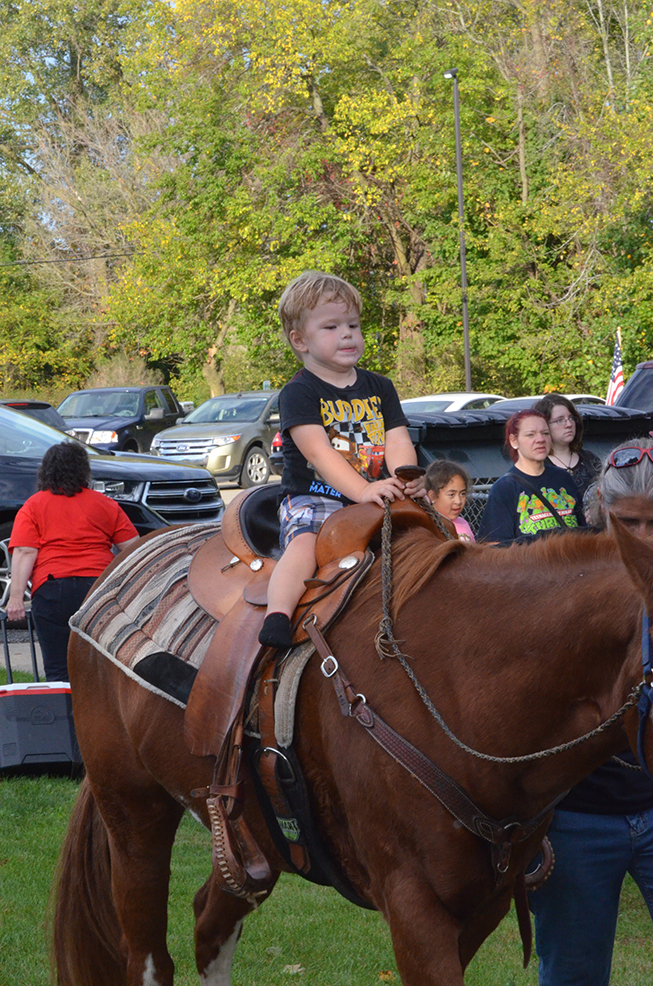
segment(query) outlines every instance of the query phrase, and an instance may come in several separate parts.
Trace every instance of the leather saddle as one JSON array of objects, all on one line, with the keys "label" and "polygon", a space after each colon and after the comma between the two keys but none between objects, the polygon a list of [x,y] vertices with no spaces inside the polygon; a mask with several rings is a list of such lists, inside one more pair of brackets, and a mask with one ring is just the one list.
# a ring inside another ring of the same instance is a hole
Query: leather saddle
[{"label": "leather saddle", "polygon": [[[189,589],[199,606],[219,622],[196,678],[188,702],[185,719],[185,736],[192,753],[202,756],[219,754],[230,728],[245,701],[249,681],[264,652],[257,640],[264,617],[269,579],[279,556],[278,491],[273,485],[242,491],[229,505],[224,514],[221,533],[207,541],[194,557],[189,573]],[[305,642],[309,637],[303,625],[310,615],[324,631],[333,622],[373,562],[373,549],[383,523],[383,508],[373,503],[350,505],[332,514],[323,524],[316,543],[317,573],[308,585],[295,614],[293,644]],[[423,526],[442,536],[433,520],[420,506],[409,499],[392,503],[393,528]]]},{"label": "leather saddle", "polygon": [[[272,486],[244,491],[231,502],[224,514],[221,532],[203,545],[194,558],[188,575],[190,591],[197,603],[219,622],[194,682],[185,712],[184,733],[189,750],[197,756],[214,755],[217,759],[214,784],[193,794],[206,798],[212,827],[214,871],[224,890],[253,900],[268,891],[272,878],[268,863],[253,839],[241,813],[244,794],[239,774],[245,726],[244,719],[248,694],[257,675],[274,660],[275,652],[258,644],[258,635],[264,619],[268,582],[280,553],[277,514],[277,490]],[[371,503],[345,507],[330,516],[321,528],[316,544],[317,574],[306,583],[306,590],[296,610],[293,641],[298,644],[308,639],[306,627],[313,620],[323,631],[334,621],[375,560],[372,548],[381,530],[385,511],[378,505]],[[391,504],[394,528],[423,526],[444,537],[431,517],[410,499]]]}]

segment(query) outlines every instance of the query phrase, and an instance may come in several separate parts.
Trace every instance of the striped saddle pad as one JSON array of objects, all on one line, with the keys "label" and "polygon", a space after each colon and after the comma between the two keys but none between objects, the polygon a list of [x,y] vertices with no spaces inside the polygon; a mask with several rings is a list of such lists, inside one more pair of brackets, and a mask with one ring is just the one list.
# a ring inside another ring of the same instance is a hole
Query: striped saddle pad
[{"label": "striped saddle pad", "polygon": [[144,542],[128,555],[92,593],[70,620],[71,628],[142,685],[183,707],[196,672],[203,659],[217,625],[216,621],[199,607],[189,592],[187,576],[193,556],[208,539],[219,532],[220,524],[163,530],[159,535]]}]

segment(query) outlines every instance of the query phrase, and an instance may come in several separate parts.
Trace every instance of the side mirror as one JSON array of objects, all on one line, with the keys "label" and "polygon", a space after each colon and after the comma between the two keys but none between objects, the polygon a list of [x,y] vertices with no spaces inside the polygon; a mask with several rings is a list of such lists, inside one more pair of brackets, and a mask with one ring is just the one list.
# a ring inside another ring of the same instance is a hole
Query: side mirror
[{"label": "side mirror", "polygon": [[164,408],[154,408],[147,412],[144,417],[144,420],[149,421],[158,421],[163,420],[164,416]]}]

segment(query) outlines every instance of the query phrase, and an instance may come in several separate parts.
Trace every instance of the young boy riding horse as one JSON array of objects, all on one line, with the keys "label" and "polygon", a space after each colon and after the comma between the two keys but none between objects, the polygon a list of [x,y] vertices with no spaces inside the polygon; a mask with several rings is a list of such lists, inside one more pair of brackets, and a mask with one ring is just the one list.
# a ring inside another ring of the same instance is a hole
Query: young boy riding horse
[{"label": "young boy riding horse", "polygon": [[[315,548],[317,533],[326,517],[346,504],[400,499],[424,493],[423,476],[406,483],[393,474],[400,465],[416,465],[417,459],[394,385],[386,377],[357,367],[365,346],[360,324],[362,304],[358,291],[347,282],[333,275],[309,271],[302,274],[287,287],[280,300],[279,313],[285,336],[303,367],[281,391],[280,402],[283,448],[282,502],[280,507],[281,543],[284,550],[269,583],[267,615],[259,637],[260,644],[281,648],[291,647],[291,617],[304,589],[304,581],[312,576],[316,567]],[[371,467],[383,456],[390,477],[373,480]],[[353,465],[351,447],[357,448]]]}]

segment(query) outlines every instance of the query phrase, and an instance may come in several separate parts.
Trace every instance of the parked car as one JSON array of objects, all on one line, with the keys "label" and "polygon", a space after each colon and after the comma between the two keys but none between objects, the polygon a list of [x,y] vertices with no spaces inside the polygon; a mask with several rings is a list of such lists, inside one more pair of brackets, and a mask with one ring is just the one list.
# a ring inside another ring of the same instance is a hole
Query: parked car
[{"label": "parked car", "polygon": [[33,399],[1,399],[0,405],[20,411],[46,424],[65,432],[67,427],[64,419],[52,405],[46,402]]},{"label": "parked car", "polygon": [[420,397],[402,400],[401,404],[406,414],[413,413],[452,413],[462,410],[476,410],[485,408],[505,399],[501,395],[472,392],[456,392],[452,393],[441,393]]},{"label": "parked car", "polygon": [[106,450],[137,452],[148,452],[154,436],[160,431],[173,425],[184,416],[184,411],[170,388],[166,386],[145,386],[141,387],[101,388],[72,392],[59,406],[58,411],[65,421],[68,434],[90,445]]},{"label": "parked car", "polygon": [[[530,395],[514,398],[504,399],[501,403],[494,406],[513,413],[520,410],[530,408],[541,399],[543,395]],[[592,395],[563,394],[564,398],[565,397],[577,406],[580,410],[582,406],[605,406],[605,399]]]},{"label": "parked car", "polygon": [[583,404],[605,405],[606,402],[605,398],[589,394],[564,394],[570,401],[576,405]]},{"label": "parked car", "polygon": [[627,381],[623,389],[615,402],[615,406],[631,408],[648,412],[653,412],[653,361],[648,361],[638,364],[634,372]]},{"label": "parked car", "polygon": [[278,431],[273,438],[271,445],[270,464],[272,473],[281,477],[283,470],[282,433]]},{"label": "parked car", "polygon": [[[93,488],[117,500],[142,535],[174,523],[209,523],[219,520],[224,510],[222,498],[214,478],[204,469],[193,466],[183,466],[146,455],[121,455],[85,446],[90,460]],[[65,434],[12,409],[0,407],[0,606],[4,606],[8,597],[10,578],[10,564],[7,546],[16,514],[22,505],[37,489],[37,470],[46,449],[66,439]]]},{"label": "parked car", "polygon": [[152,441],[152,452],[165,458],[180,462],[191,462],[205,466],[212,475],[219,477],[221,481],[236,481],[242,488],[266,484],[269,478],[271,443],[279,424],[278,391],[261,391],[222,395],[207,400],[187,416],[183,422],[158,434]]}]

